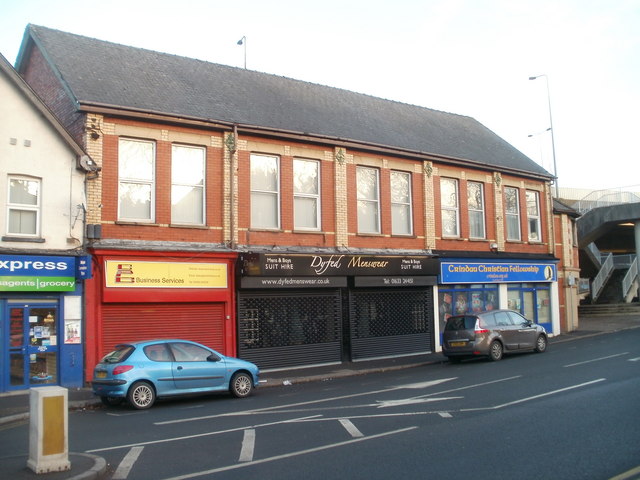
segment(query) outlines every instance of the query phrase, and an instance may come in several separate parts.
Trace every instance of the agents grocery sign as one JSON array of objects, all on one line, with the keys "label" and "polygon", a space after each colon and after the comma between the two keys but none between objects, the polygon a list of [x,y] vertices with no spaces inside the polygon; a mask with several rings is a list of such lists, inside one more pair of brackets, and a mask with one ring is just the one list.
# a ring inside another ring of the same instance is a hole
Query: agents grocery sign
[{"label": "agents grocery sign", "polygon": [[21,255],[16,256],[0,255],[0,291],[23,292],[33,291],[40,292],[63,291],[74,291],[76,283],[76,257],[31,256]]},{"label": "agents grocery sign", "polygon": [[200,263],[166,262],[116,260],[105,260],[106,287],[111,288],[227,288],[227,265],[223,263]]}]

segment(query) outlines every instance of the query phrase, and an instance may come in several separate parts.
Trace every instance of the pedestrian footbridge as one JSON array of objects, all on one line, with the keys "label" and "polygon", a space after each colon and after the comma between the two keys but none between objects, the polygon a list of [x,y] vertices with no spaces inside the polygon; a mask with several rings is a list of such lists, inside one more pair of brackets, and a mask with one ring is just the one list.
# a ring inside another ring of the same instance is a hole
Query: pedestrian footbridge
[{"label": "pedestrian footbridge", "polygon": [[595,191],[577,201],[562,200],[582,214],[577,221],[577,233],[580,255],[581,277],[589,277],[591,285],[591,303],[610,303],[631,302],[638,294],[640,282],[638,266],[638,255],[640,244],[640,185],[621,189]]}]

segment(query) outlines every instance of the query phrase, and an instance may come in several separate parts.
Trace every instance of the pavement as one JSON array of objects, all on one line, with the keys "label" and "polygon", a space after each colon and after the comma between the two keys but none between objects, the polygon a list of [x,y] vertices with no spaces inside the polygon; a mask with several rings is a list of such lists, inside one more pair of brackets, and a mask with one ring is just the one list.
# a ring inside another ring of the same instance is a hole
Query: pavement
[{"label": "pavement", "polygon": [[[307,368],[265,371],[261,372],[261,381],[260,388],[328,380],[371,373],[397,370],[429,365],[447,361],[441,353],[427,354],[387,359],[353,362]],[[24,455],[5,457],[0,452],[0,478],[20,480],[38,479],[53,480],[89,480],[102,478],[106,472],[107,466],[103,458],[89,454],[69,452],[71,469],[64,472],[56,472],[36,474],[27,467],[28,451]],[[580,318],[578,329],[549,338],[550,345],[640,327],[640,315],[632,315],[586,316]],[[0,431],[10,428],[11,424],[29,422],[29,390],[10,393],[0,393]],[[101,401],[93,395],[90,388],[69,388],[68,393],[69,410],[100,407]]]}]

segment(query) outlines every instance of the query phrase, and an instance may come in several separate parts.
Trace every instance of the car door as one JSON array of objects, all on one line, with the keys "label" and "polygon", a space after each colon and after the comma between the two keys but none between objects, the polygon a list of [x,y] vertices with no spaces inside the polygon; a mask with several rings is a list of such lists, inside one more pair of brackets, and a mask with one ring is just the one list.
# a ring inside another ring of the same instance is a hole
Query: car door
[{"label": "car door", "polygon": [[514,350],[519,348],[518,345],[517,331],[508,311],[498,311],[494,313],[496,325],[495,328],[502,340],[506,350]]},{"label": "car door", "polygon": [[214,359],[211,359],[212,352],[204,347],[192,343],[184,342],[171,342],[169,346],[173,355],[174,359],[172,366],[173,377],[176,388],[183,391],[191,390],[196,391],[221,389],[225,388],[226,372],[224,360],[214,355]]},{"label": "car door", "polygon": [[508,313],[515,327],[514,330],[519,349],[533,349],[535,344],[537,331],[534,324],[518,313],[514,311],[507,312]]}]

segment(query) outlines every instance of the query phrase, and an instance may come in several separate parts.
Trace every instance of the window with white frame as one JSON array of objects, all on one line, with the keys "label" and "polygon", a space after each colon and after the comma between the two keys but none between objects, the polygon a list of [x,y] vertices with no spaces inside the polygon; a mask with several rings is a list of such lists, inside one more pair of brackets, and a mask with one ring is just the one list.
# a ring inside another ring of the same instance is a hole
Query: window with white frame
[{"label": "window with white frame", "polygon": [[392,171],[390,175],[391,197],[392,229],[392,235],[413,235],[412,206],[411,174],[406,172]]},{"label": "window with white frame", "polygon": [[294,214],[294,228],[298,230],[320,230],[320,162],[316,160],[294,159],[293,164]]},{"label": "window with white frame", "polygon": [[505,187],[504,191],[505,193],[505,215],[507,231],[507,240],[516,241],[521,241],[520,219],[519,190],[513,187]]},{"label": "window with white frame", "polygon": [[171,201],[171,220],[173,224],[196,225],[203,225],[205,221],[205,166],[206,150],[202,147],[179,145],[173,144],[172,149],[172,167],[171,174],[172,178]]},{"label": "window with white frame", "polygon": [[279,207],[280,203],[279,166],[279,157],[259,154],[252,154],[250,158],[251,204],[251,227],[259,229],[280,229],[280,214]]},{"label": "window with white frame", "polygon": [[456,179],[446,178],[441,178],[441,204],[442,226],[442,235],[446,237],[458,237],[460,233],[459,226],[459,207],[458,182]]},{"label": "window with white frame", "polygon": [[485,214],[484,197],[483,184],[479,182],[470,182],[467,183],[467,192],[469,221],[469,238],[482,239],[486,238],[485,227]]},{"label": "window with white frame", "polygon": [[27,177],[11,176],[8,180],[7,225],[7,235],[23,237],[36,237],[40,235],[41,197],[41,180],[36,178]]},{"label": "window with white frame", "polygon": [[119,185],[118,196],[118,219],[127,221],[148,222],[153,222],[155,218],[155,143],[150,141],[120,138],[119,142],[118,159]]},{"label": "window with white frame", "polygon": [[541,230],[540,205],[539,204],[539,192],[527,190],[526,195],[527,215],[529,228],[528,235],[529,241],[534,242],[538,242],[542,241]]},{"label": "window with white frame", "polygon": [[380,220],[379,181],[379,172],[377,168],[361,167],[357,167],[357,187],[358,233],[369,234],[377,234],[381,233]]}]

